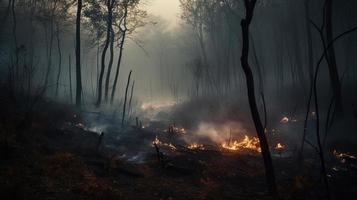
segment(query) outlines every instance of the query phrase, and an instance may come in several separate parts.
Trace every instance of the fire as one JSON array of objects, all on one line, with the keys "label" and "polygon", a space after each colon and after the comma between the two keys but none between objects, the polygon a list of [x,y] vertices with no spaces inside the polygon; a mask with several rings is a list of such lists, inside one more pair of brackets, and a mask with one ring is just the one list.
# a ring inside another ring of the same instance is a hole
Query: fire
[{"label": "fire", "polygon": [[175,146],[171,143],[167,143],[161,142],[157,136],[156,136],[154,140],[152,141],[152,145],[165,146],[171,148],[172,150],[176,150],[177,149],[176,146]]},{"label": "fire", "polygon": [[225,149],[236,151],[244,149],[255,150],[253,151],[261,152],[261,150],[259,140],[257,137],[254,137],[250,139],[249,136],[245,135],[243,140],[242,141],[238,141],[236,140],[232,142],[225,142],[221,144],[221,147]]},{"label": "fire", "polygon": [[161,143],[161,142],[158,138],[156,135],[155,140],[153,140],[152,144],[154,145],[157,144],[155,145],[160,145]]},{"label": "fire", "polygon": [[277,146],[276,144],[275,149],[280,150],[284,149],[285,147],[286,146],[280,143],[277,143]]},{"label": "fire", "polygon": [[200,150],[204,150],[204,146],[201,144],[193,143],[189,145],[188,144],[187,148],[193,150],[199,149]]}]

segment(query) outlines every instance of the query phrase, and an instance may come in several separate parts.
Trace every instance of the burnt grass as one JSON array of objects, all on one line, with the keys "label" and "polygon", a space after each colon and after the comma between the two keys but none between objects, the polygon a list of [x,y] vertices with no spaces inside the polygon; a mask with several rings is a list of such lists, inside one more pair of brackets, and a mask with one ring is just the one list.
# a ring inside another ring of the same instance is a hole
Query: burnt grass
[{"label": "burnt grass", "polygon": [[[4,99],[1,103],[0,142],[0,199],[146,199],[251,199],[273,199],[266,191],[263,162],[259,154],[249,153],[236,153],[207,148],[206,150],[191,150],[183,147],[173,150],[162,148],[163,160],[159,163],[155,149],[148,144],[145,162],[132,162],[123,158],[122,148],[112,148],[121,145],[132,146],[131,152],[139,151],[144,144],[141,140],[146,141],[154,140],[155,134],[147,130],[132,128],[123,133],[138,139],[134,141],[116,141],[114,134],[108,133],[104,135],[104,142],[98,147],[100,137],[98,133],[89,131],[78,125],[81,121],[81,113],[71,106],[41,100],[35,110],[31,112],[30,123],[24,123],[24,108],[18,106],[20,102],[15,102]],[[295,157],[284,157],[274,156],[274,161],[279,192],[282,199],[324,199],[325,190],[322,184],[318,157],[312,152],[305,160],[304,165],[298,166]],[[329,178],[332,198],[337,199],[350,199],[357,194],[357,172],[355,159],[342,161],[329,156],[328,160]]]}]

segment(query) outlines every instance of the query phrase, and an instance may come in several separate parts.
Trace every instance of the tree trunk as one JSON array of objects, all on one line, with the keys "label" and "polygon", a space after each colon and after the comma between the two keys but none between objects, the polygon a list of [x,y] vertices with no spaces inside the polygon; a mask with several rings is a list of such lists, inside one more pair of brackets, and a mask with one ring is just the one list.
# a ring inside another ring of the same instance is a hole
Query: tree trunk
[{"label": "tree trunk", "polygon": [[73,99],[72,88],[72,71],[71,60],[71,56],[69,53],[69,66],[68,64],[69,70],[69,87],[70,101],[71,105],[73,103]]},{"label": "tree trunk", "polygon": [[[335,54],[334,45],[332,45],[328,50],[327,54],[330,79],[332,87],[333,92],[335,97],[335,103],[337,114],[341,114],[343,112],[342,101],[341,86],[338,69],[337,66]],[[333,35],[332,14],[332,6],[333,0],[327,0],[325,1],[326,5],[325,11],[326,28],[326,39],[327,45],[331,43],[333,39]]]},{"label": "tree trunk", "polygon": [[105,68],[105,61],[106,53],[108,49],[110,41],[111,30],[112,18],[112,11],[111,13],[112,8],[112,4],[111,0],[107,0],[107,8],[108,12],[107,25],[107,32],[105,44],[102,54],[101,61],[101,67],[99,79],[98,84],[98,95],[96,105],[98,108],[101,104],[102,98],[102,89],[103,79]]},{"label": "tree trunk", "polygon": [[60,38],[59,25],[57,22],[57,27],[56,36],[57,40],[58,56],[59,61],[58,66],[58,70],[56,83],[55,98],[59,97],[58,96],[59,82],[61,74],[62,57],[62,53],[60,43]]},{"label": "tree trunk", "polygon": [[135,83],[135,79],[132,84],[131,91],[131,93],[128,107],[129,107],[128,111],[129,115],[131,115],[132,107],[132,101],[134,89]]},{"label": "tree trunk", "polygon": [[261,149],[262,154],[265,166],[265,172],[268,186],[269,190],[272,195],[277,196],[277,190],[275,180],[274,170],[272,160],[270,153],[269,146],[265,135],[263,126],[261,121],[256,102],[255,95],[255,90],[253,74],[248,62],[249,46],[249,26],[251,22],[253,16],[254,8],[257,0],[244,0],[246,12],[246,16],[241,22],[243,43],[241,59],[241,63],[243,70],[245,74],[247,87],[248,97],[250,107],[252,116],[255,126],[260,143]]},{"label": "tree trunk", "polygon": [[125,96],[123,109],[122,118],[122,127],[124,127],[125,116],[126,110],[127,95],[130,82],[131,75],[132,73],[132,69],[129,74],[126,87]]},{"label": "tree trunk", "polygon": [[122,59],[124,43],[126,38],[126,34],[127,30],[126,25],[126,19],[128,11],[127,5],[125,5],[125,12],[123,18],[124,25],[123,23],[124,29],[122,31],[123,33],[120,44],[120,50],[118,59],[116,72],[115,77],[111,94],[111,99],[110,101],[112,105],[115,96],[116,88],[118,80],[121,63]]},{"label": "tree trunk", "polygon": [[79,108],[81,106],[82,96],[82,89],[81,70],[81,42],[80,35],[81,21],[82,1],[83,0],[78,0],[77,7],[76,26],[76,104]]},{"label": "tree trunk", "polygon": [[107,73],[105,85],[105,102],[109,101],[108,100],[109,84],[110,80],[110,76],[113,63],[114,51],[114,31],[112,27],[111,28],[110,48],[110,59],[109,61]]},{"label": "tree trunk", "polygon": [[298,158],[298,163],[299,161],[301,165],[303,161],[303,155],[305,140],[307,132],[308,117],[310,112],[310,107],[312,98],[313,88],[314,69],[313,58],[313,49],[312,36],[310,24],[309,19],[310,21],[309,7],[308,2],[309,4],[309,0],[305,0],[304,2],[305,12],[305,20],[307,39],[307,54],[308,58],[309,76],[310,85],[309,90],[306,112],[305,115],[303,132]]}]

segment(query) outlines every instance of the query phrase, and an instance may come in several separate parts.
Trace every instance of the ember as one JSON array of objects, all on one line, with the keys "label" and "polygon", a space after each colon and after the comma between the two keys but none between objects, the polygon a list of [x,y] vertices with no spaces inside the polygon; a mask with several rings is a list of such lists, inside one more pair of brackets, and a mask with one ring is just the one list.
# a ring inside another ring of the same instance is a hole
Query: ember
[{"label": "ember", "polygon": [[285,148],[285,145],[281,144],[282,143],[277,143],[277,145],[275,147],[276,150],[281,150]]},{"label": "ember", "polygon": [[356,156],[352,155],[348,153],[342,153],[335,150],[334,149],[333,154],[334,156],[339,159],[346,159],[344,158],[352,159],[356,159]]}]

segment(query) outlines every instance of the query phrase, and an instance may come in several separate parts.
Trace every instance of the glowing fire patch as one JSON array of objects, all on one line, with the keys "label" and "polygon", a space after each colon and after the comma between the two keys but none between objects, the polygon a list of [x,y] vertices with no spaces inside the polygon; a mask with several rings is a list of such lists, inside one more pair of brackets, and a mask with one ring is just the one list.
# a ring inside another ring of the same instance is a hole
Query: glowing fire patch
[{"label": "glowing fire patch", "polygon": [[203,145],[201,144],[193,143],[189,145],[188,144],[187,148],[193,150],[204,150],[205,149]]},{"label": "glowing fire patch", "polygon": [[281,144],[282,143],[277,143],[277,145],[275,147],[276,150],[281,150],[285,148],[285,145]]},{"label": "glowing fire patch", "polygon": [[259,140],[257,137],[254,137],[250,139],[249,136],[245,135],[243,140],[241,141],[237,141],[237,140],[230,142],[225,142],[221,144],[221,147],[225,149],[236,151],[242,150],[245,149],[261,152],[261,150]]},{"label": "glowing fire patch", "polygon": [[155,145],[160,146],[164,146],[168,147],[173,150],[174,150],[178,149],[171,143],[167,143],[161,142],[157,136],[156,136],[154,140],[152,141],[152,145],[155,146]]},{"label": "glowing fire patch", "polygon": [[280,122],[285,124],[289,122],[291,120],[287,117],[283,117]]}]

